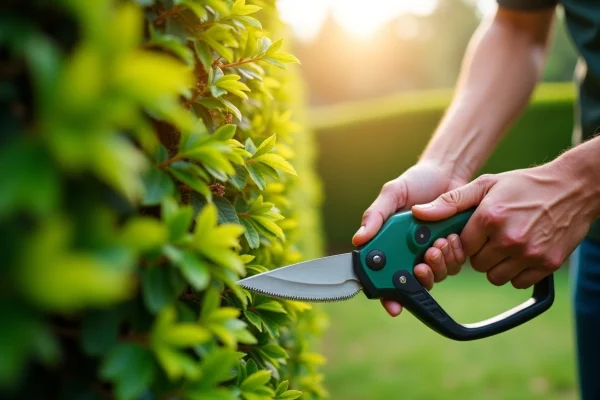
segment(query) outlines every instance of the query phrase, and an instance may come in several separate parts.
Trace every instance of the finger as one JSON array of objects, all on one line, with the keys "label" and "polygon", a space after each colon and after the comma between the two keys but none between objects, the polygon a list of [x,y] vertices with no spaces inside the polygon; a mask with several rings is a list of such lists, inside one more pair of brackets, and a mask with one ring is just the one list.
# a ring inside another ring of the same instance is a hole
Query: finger
[{"label": "finger", "polygon": [[447,271],[445,261],[443,256],[441,250],[435,247],[430,247],[425,253],[424,258],[425,262],[429,265],[433,273],[434,277],[434,282],[439,282],[443,280],[447,277]]},{"label": "finger", "polygon": [[489,271],[501,263],[509,257],[492,241],[488,241],[478,252],[471,256],[470,261],[471,265],[476,271],[481,272],[485,272]]},{"label": "finger", "polygon": [[509,282],[523,271],[524,267],[522,263],[517,260],[513,258],[508,258],[492,268],[487,272],[487,277],[489,282],[496,286],[501,286]]},{"label": "finger", "polygon": [[479,204],[487,193],[495,181],[487,177],[485,178],[479,178],[473,181],[468,184],[445,193],[429,203],[413,206],[412,211],[416,218],[432,221],[448,218],[458,212],[464,211]]},{"label": "finger", "polygon": [[413,269],[414,274],[422,285],[424,287],[428,290],[430,290],[433,288],[434,280],[434,275],[432,269],[426,264],[422,263],[415,266],[414,271]]},{"label": "finger", "polygon": [[489,233],[486,228],[479,214],[478,210],[475,210],[474,214],[470,218],[460,234],[460,243],[465,257],[471,257],[482,249],[487,242],[489,237]]},{"label": "finger", "polygon": [[[441,250],[446,264],[447,274],[452,276],[458,274],[461,268],[461,263],[457,262],[457,258],[455,256],[452,246],[450,242],[450,238],[444,239],[439,240],[441,245],[440,250]],[[458,239],[457,235],[454,236]]]},{"label": "finger", "polygon": [[524,289],[528,288],[537,283],[550,274],[551,272],[545,269],[527,268],[521,272],[515,277],[511,281],[514,288],[520,289]]},{"label": "finger", "polygon": [[466,262],[466,258],[461,241],[461,238],[456,234],[451,234],[448,238],[452,252],[454,256],[455,262],[458,265],[459,271],[461,266]]},{"label": "finger", "polygon": [[390,316],[395,317],[401,314],[402,310],[402,308],[401,304],[393,300],[384,299],[380,299],[383,306]]},{"label": "finger", "polygon": [[406,196],[406,186],[404,180],[398,179],[384,185],[379,195],[363,215],[361,226],[354,236],[352,241],[355,246],[359,246],[367,242],[374,237],[388,217],[400,208],[404,207]]}]

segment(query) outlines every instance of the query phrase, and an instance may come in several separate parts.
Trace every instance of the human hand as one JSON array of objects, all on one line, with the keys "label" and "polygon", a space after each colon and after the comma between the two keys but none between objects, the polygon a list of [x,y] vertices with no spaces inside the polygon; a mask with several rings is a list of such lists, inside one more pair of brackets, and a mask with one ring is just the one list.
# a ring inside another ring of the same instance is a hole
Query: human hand
[{"label": "human hand", "polygon": [[552,163],[539,167],[518,170],[495,175],[484,175],[466,185],[443,194],[430,203],[412,207],[413,215],[424,220],[440,220],[477,205],[478,206],[459,237],[466,257],[470,257],[470,263],[475,270],[485,273],[492,284],[500,286],[510,281],[515,288],[528,288],[558,269],[584,238],[591,224],[597,217],[597,189],[589,187],[584,180],[567,168]]},{"label": "human hand", "polygon": [[[451,176],[449,172],[440,166],[430,162],[420,162],[395,179],[385,184],[379,195],[363,215],[361,226],[353,238],[353,244],[359,246],[371,240],[379,230],[386,219],[395,212],[408,209],[415,204],[420,204],[432,201],[441,194],[459,187],[465,184],[465,180]],[[416,277],[425,287],[430,289],[434,283],[444,278],[448,274],[457,273],[465,257],[460,257],[460,253],[449,252],[450,247],[442,248],[447,239],[441,239],[433,245],[438,245],[443,250],[429,249],[425,255],[425,260],[431,267],[424,263],[415,266],[414,271]],[[401,305],[394,301],[383,299],[382,304],[391,316],[396,316],[400,314],[402,309]],[[455,256],[454,260],[448,258],[448,262],[440,262],[442,258],[436,256],[443,253]]]}]

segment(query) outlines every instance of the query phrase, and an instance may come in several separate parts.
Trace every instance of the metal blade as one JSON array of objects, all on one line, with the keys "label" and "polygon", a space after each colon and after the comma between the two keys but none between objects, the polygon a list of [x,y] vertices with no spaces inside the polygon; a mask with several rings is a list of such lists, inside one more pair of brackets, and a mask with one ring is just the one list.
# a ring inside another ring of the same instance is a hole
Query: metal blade
[{"label": "metal blade", "polygon": [[310,302],[329,302],[345,300],[354,297],[361,289],[361,285],[353,270],[351,253],[326,257],[299,263],[269,271],[241,280],[237,283],[245,288],[271,297]]}]

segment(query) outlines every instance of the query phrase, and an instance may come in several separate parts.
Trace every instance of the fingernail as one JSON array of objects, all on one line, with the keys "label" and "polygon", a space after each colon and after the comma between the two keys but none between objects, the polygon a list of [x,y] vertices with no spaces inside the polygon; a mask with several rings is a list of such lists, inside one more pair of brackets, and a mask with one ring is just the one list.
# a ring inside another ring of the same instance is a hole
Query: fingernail
[{"label": "fingernail", "polygon": [[432,261],[436,262],[436,263],[440,261],[441,257],[441,252],[439,251],[438,250],[432,258]]},{"label": "fingernail", "polygon": [[441,250],[444,255],[446,255],[448,252],[448,247],[449,249],[448,243],[445,243],[444,246],[442,246]]},{"label": "fingernail", "polygon": [[428,203],[424,204],[416,205],[413,207],[420,209],[427,209],[433,207],[433,204],[431,203]]},{"label": "fingernail", "polygon": [[450,240],[451,244],[454,249],[459,249],[460,247],[459,237],[457,236],[453,236]]},{"label": "fingernail", "polygon": [[357,235],[361,235],[365,230],[365,226],[361,226],[356,233],[355,236]]}]

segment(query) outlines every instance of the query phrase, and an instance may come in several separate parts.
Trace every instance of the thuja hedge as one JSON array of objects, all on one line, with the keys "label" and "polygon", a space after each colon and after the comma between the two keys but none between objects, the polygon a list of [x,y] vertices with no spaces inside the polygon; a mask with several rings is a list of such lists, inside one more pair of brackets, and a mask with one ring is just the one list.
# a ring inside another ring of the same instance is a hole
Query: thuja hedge
[{"label": "thuja hedge", "polygon": [[324,359],[311,351],[311,343],[323,330],[325,317],[305,303],[273,300],[244,291],[234,283],[243,277],[321,253],[318,216],[319,188],[312,167],[312,138],[295,117],[301,92],[290,64],[299,62],[283,49],[274,1],[184,0],[92,1],[62,0],[51,2],[6,2],[0,15],[1,76],[0,195],[1,256],[0,271],[0,387],[3,394],[16,398],[265,400],[325,397],[318,368]]}]

